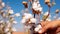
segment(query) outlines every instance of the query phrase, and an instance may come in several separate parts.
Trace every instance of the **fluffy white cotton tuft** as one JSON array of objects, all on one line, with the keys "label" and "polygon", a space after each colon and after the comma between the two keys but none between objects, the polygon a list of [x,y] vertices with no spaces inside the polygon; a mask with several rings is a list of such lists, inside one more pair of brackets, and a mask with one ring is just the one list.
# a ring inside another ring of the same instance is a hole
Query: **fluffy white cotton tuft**
[{"label": "fluffy white cotton tuft", "polygon": [[29,19],[33,17],[32,14],[26,13],[24,13],[24,15],[23,19]]},{"label": "fluffy white cotton tuft", "polygon": [[35,31],[38,32],[39,30],[39,28],[35,28]]},{"label": "fluffy white cotton tuft", "polygon": [[36,19],[35,18],[31,18],[30,20],[32,23],[36,23]]},{"label": "fluffy white cotton tuft", "polygon": [[3,1],[1,5],[4,7],[5,5],[5,3]]},{"label": "fluffy white cotton tuft", "polygon": [[47,12],[43,15],[48,15],[50,13],[48,12]]},{"label": "fluffy white cotton tuft", "polygon": [[23,19],[22,18],[21,23],[25,23],[26,21],[27,20]]},{"label": "fluffy white cotton tuft", "polygon": [[9,10],[8,12],[9,14],[13,14],[14,13],[13,10]]},{"label": "fluffy white cotton tuft", "polygon": [[41,25],[37,25],[37,27],[35,29],[36,33],[37,32],[42,28]]},{"label": "fluffy white cotton tuft", "polygon": [[19,17],[20,15],[20,13],[16,13],[15,16]]}]

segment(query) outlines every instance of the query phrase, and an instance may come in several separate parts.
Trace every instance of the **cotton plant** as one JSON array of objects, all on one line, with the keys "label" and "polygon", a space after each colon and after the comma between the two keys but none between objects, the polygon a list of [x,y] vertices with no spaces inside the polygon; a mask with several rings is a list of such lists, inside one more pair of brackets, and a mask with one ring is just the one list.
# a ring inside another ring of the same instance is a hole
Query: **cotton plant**
[{"label": "cotton plant", "polygon": [[29,13],[24,13],[23,17],[22,18],[21,23],[22,23],[26,26],[24,27],[30,29],[32,27],[32,23],[36,23],[37,19],[33,17],[33,15]]},{"label": "cotton plant", "polygon": [[[2,0],[0,0],[0,2],[1,2],[0,4],[0,17],[3,17],[0,19],[0,24],[2,25],[0,26],[1,28],[0,28],[1,30],[0,31],[1,33],[5,33],[5,34],[12,34],[12,32],[16,31],[16,29],[15,28],[13,28],[13,26],[14,24],[17,24],[17,21],[15,20],[15,17],[17,18],[17,17],[20,17],[20,13],[16,13],[14,14],[14,12],[13,9],[11,9],[11,7],[8,6],[8,7],[6,7],[8,9],[4,11],[4,10],[2,10],[5,5],[4,2],[2,2]],[[3,6],[1,6],[1,5],[3,5]],[[1,3],[2,3],[2,4]],[[2,8],[1,7],[2,7]],[[4,31],[3,30],[4,30]],[[3,32],[2,32],[3,31]]]},{"label": "cotton plant", "polygon": [[22,18],[22,22],[21,20],[22,23],[28,21],[29,20],[28,24],[29,23],[35,23],[36,21],[35,17],[34,19],[33,16],[33,15],[28,13],[24,13],[23,17]]},{"label": "cotton plant", "polygon": [[34,10],[33,13],[34,11],[39,14],[40,13],[42,12],[42,8],[40,4],[39,5],[39,0],[34,0],[32,3],[32,9]]}]

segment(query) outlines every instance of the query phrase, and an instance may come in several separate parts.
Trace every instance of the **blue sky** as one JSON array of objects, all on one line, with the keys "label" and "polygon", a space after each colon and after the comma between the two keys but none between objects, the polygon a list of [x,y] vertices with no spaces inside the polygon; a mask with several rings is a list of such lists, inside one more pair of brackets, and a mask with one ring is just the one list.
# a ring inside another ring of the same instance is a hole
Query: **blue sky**
[{"label": "blue sky", "polygon": [[[22,3],[23,0],[3,0],[3,3],[4,1],[6,5],[8,2],[8,4],[14,11],[14,13],[16,13],[20,12],[20,14],[22,9],[23,11],[24,7]],[[60,0],[55,0],[56,3],[57,4],[52,7],[51,7],[50,11],[51,9],[51,13],[54,13],[56,9],[60,9],[60,3],[59,5],[60,1]],[[23,27],[21,23],[20,24],[21,16],[20,19],[16,18],[17,22],[18,22],[15,26],[18,31],[21,31],[23,30]],[[48,11],[48,7],[44,2],[44,0],[39,0],[41,5],[43,8],[43,12],[44,12]],[[56,14],[52,14],[52,17],[55,15]],[[50,18],[52,19],[54,18]],[[53,0],[51,0],[51,1],[52,1]],[[60,14],[59,13],[59,15],[60,15]],[[19,29],[20,30],[18,30],[18,29]]]}]

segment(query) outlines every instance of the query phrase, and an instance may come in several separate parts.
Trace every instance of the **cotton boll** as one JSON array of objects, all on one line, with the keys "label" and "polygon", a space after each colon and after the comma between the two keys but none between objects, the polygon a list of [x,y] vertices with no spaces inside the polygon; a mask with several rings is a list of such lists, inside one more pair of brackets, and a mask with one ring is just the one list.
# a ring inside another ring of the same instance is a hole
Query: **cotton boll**
[{"label": "cotton boll", "polygon": [[40,3],[39,5],[38,3],[38,7],[41,7]]},{"label": "cotton boll", "polygon": [[47,12],[43,15],[48,15],[50,13],[48,12]]},{"label": "cotton boll", "polygon": [[37,8],[37,3],[35,2],[33,2],[32,7],[33,9]]},{"label": "cotton boll", "polygon": [[8,12],[9,14],[13,14],[14,13],[13,10],[9,10]]},{"label": "cotton boll", "polygon": [[37,25],[37,27],[35,29],[36,33],[37,32],[42,28],[41,25]]},{"label": "cotton boll", "polygon": [[32,18],[33,17],[32,14],[28,14],[29,18]]},{"label": "cotton boll", "polygon": [[30,23],[31,23],[31,21],[27,22]]},{"label": "cotton boll", "polygon": [[35,31],[38,32],[39,30],[39,28],[35,28]]},{"label": "cotton boll", "polygon": [[42,11],[42,7],[40,7],[37,9],[41,12]]},{"label": "cotton boll", "polygon": [[37,25],[37,28],[42,28],[41,25]]},{"label": "cotton boll", "polygon": [[2,4],[3,8],[5,5],[5,3],[3,1]]},{"label": "cotton boll", "polygon": [[22,18],[21,23],[25,23],[26,21],[27,20],[23,19]]},{"label": "cotton boll", "polygon": [[15,16],[19,17],[20,15],[20,13],[16,13]]},{"label": "cotton boll", "polygon": [[32,23],[36,23],[36,19],[35,18],[31,18],[30,20]]},{"label": "cotton boll", "polygon": [[24,15],[23,19],[28,19],[33,17],[32,14],[26,13],[24,13]]},{"label": "cotton boll", "polygon": [[17,24],[17,21],[13,21],[14,24]]}]

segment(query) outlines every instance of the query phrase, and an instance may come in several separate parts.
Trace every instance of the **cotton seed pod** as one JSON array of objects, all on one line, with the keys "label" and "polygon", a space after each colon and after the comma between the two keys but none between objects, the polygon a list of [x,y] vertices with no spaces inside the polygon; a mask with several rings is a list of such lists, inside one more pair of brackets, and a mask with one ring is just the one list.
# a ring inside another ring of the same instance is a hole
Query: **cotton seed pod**
[{"label": "cotton seed pod", "polygon": [[28,3],[25,1],[22,2],[22,4],[26,7],[24,8],[28,8]]},{"label": "cotton seed pod", "polygon": [[45,4],[51,3],[50,2],[50,0],[45,0]]},{"label": "cotton seed pod", "polygon": [[59,9],[57,9],[56,12],[57,15],[59,13]]},{"label": "cotton seed pod", "polygon": [[51,3],[48,3],[48,6],[51,7],[52,6]]},{"label": "cotton seed pod", "polygon": [[52,6],[53,6],[57,3],[54,2],[52,2]]}]

